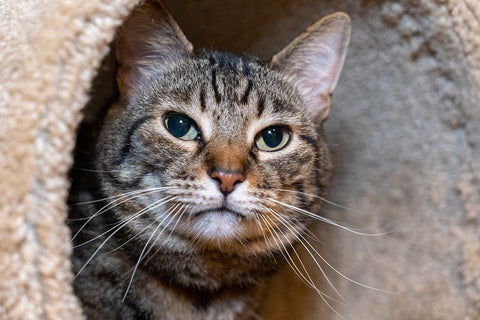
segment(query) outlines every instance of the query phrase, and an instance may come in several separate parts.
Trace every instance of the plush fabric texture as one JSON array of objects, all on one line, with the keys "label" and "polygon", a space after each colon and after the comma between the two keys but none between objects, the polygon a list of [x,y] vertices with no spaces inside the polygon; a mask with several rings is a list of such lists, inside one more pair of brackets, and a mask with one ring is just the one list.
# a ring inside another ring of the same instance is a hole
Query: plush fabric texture
[{"label": "plush fabric texture", "polygon": [[82,117],[80,112],[89,99],[90,83],[118,27],[134,5],[136,1],[63,1],[6,0],[0,2],[0,194],[0,319],[82,319],[81,311],[70,285],[72,278],[69,259],[71,249],[69,232],[64,222],[66,215],[66,198],[69,186],[67,173],[71,164],[77,126]]},{"label": "plush fabric texture", "polygon": [[[318,230],[323,244],[317,247],[337,269],[354,279],[393,293],[376,292],[351,283],[333,272],[327,272],[350,304],[335,307],[346,319],[480,319],[479,297],[480,293],[480,160],[480,3],[476,0],[323,0],[264,0],[261,6],[251,1],[172,1],[166,1],[174,16],[193,44],[268,57],[282,47],[306,27],[325,14],[339,10],[349,12],[353,21],[352,42],[326,129],[335,159],[336,171],[330,198],[354,208],[352,212],[326,207],[325,215],[357,227],[374,226],[370,231],[387,234],[374,237],[357,237],[331,227],[319,226]],[[71,165],[77,127],[82,118],[82,109],[90,99],[91,83],[116,31],[138,1],[122,0],[55,1],[43,0],[1,0],[0,5],[0,319],[82,319],[82,313],[71,287],[69,231],[65,224],[68,187],[67,173]],[[335,313],[286,269],[275,278],[263,312],[265,319],[337,319]],[[321,282],[322,275],[311,265],[314,278]]]}]

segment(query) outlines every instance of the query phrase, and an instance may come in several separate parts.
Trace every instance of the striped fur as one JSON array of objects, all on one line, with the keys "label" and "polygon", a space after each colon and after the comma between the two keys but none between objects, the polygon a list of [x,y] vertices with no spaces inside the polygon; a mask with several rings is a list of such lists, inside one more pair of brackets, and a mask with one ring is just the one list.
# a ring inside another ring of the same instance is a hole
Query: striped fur
[{"label": "striped fur", "polygon": [[[281,205],[277,201],[308,211],[318,212],[319,205],[314,196],[325,196],[331,176],[331,160],[321,129],[320,111],[312,111],[289,69],[274,61],[270,63],[224,53],[205,51],[194,52],[162,5],[149,0],[135,12],[121,31],[118,42],[120,100],[110,108],[97,143],[95,165],[95,187],[98,197],[108,200],[97,203],[96,210],[79,213],[85,217],[94,216],[83,228],[74,227],[76,248],[73,261],[78,275],[75,282],[75,290],[82,300],[88,319],[254,319],[263,280],[281,266],[282,252],[291,246],[312,220],[300,212]],[[288,127],[291,136],[287,146],[275,152],[262,151],[254,144],[261,130],[273,125]],[[165,116],[172,112],[184,114],[195,122],[200,133],[196,140],[186,141],[173,137],[165,127]],[[240,173],[246,178],[235,185],[233,191],[227,195],[221,192],[217,179],[211,178],[214,170]],[[155,28],[132,37],[129,30],[143,20],[156,22]],[[276,60],[289,59],[279,55]],[[157,51],[154,43],[161,44]]]}]

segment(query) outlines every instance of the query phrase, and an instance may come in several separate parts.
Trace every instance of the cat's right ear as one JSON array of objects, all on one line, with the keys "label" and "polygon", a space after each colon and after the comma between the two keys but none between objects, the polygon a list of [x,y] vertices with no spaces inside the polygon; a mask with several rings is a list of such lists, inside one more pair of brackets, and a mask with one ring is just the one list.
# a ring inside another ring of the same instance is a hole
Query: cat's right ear
[{"label": "cat's right ear", "polygon": [[117,81],[122,97],[129,100],[138,96],[154,74],[158,74],[167,69],[184,57],[190,55],[193,50],[193,46],[186,38],[166,8],[160,1],[149,0],[144,2],[135,9],[119,31],[116,43],[116,52],[119,69],[117,73]]},{"label": "cat's right ear", "polygon": [[302,34],[295,39],[285,48],[272,58],[271,65],[286,75],[289,80],[295,83],[305,103],[307,111],[314,118],[321,122],[325,121],[329,114],[332,94],[338,80],[344,62],[351,31],[351,21],[347,14],[339,12],[330,15],[322,19],[310,27]]}]

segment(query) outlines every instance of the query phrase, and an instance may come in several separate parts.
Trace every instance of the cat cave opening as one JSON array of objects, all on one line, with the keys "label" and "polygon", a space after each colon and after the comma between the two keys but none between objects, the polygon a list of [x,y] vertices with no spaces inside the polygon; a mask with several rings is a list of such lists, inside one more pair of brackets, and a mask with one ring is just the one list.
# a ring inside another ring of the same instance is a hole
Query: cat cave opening
[{"label": "cat cave opening", "polygon": [[[348,215],[351,220],[398,221],[399,215],[410,229],[400,241],[393,237],[376,238],[367,244],[365,238],[350,238],[331,229],[319,235],[327,245],[322,253],[329,262],[347,275],[355,275],[354,279],[384,289],[395,287],[410,294],[412,287],[419,289],[414,294],[401,299],[393,295],[378,295],[334,278],[335,283],[353,304],[342,313],[348,318],[381,319],[401,319],[406,309],[412,318],[430,318],[454,313],[454,318],[464,318],[464,299],[453,299],[449,288],[456,288],[457,277],[444,277],[446,269],[440,269],[440,264],[428,264],[422,271],[416,267],[430,258],[431,233],[457,244],[450,231],[438,234],[439,230],[449,230],[439,226],[438,213],[429,209],[437,207],[430,199],[441,199],[425,181],[438,181],[437,174],[424,173],[434,167],[439,172],[451,173],[446,180],[454,191],[457,178],[448,160],[443,164],[434,161],[458,149],[456,134],[469,127],[465,115],[477,120],[473,95],[468,91],[477,88],[464,74],[471,75],[471,70],[465,70],[467,63],[463,50],[462,37],[466,44],[474,42],[467,36],[477,29],[463,21],[461,8],[469,1],[399,0],[388,1],[376,0],[353,1],[269,0],[260,4],[250,1],[180,1],[168,0],[166,4],[190,41],[197,47],[213,48],[238,53],[253,53],[262,58],[268,58],[316,20],[334,11],[346,11],[352,18],[354,27],[350,51],[336,92],[331,116],[326,125],[326,133],[334,155],[335,171],[332,191],[341,199],[356,204],[360,215]],[[91,153],[98,130],[98,123],[108,108],[118,97],[115,78],[115,58],[112,50],[104,60],[92,85],[92,98],[84,110],[84,120],[79,128],[75,164],[71,170],[72,190],[88,181]],[[326,319],[336,319],[335,314],[321,302],[315,292],[301,284],[290,271],[282,271],[273,296],[265,305],[270,309],[270,319],[317,319],[320,314]],[[440,210],[447,217],[459,218],[461,210],[450,205]],[[70,198],[70,204],[92,200],[75,191],[79,196]],[[449,271],[458,269],[459,261],[453,258],[446,266]],[[420,149],[429,151],[432,156],[424,157],[415,152]],[[430,314],[421,309],[435,304],[437,310],[426,308]],[[450,248],[439,240],[437,248]],[[345,218],[345,212],[339,212],[337,218]],[[441,306],[435,301],[449,301]],[[419,194],[412,199],[412,191]],[[398,257],[412,257],[403,260]]]},{"label": "cat cave opening", "polygon": [[116,61],[112,43],[111,43],[109,53],[103,58],[95,76],[91,84],[90,95],[90,99],[82,111],[83,118],[77,130],[76,143],[74,151],[74,161],[71,169],[69,173],[71,184],[68,201],[69,207],[77,205],[82,202],[93,200],[83,197],[87,194],[81,191],[89,187],[89,179],[92,179],[92,163],[94,156],[95,143],[100,129],[101,121],[110,107],[119,97],[118,89],[115,78],[116,70]]}]

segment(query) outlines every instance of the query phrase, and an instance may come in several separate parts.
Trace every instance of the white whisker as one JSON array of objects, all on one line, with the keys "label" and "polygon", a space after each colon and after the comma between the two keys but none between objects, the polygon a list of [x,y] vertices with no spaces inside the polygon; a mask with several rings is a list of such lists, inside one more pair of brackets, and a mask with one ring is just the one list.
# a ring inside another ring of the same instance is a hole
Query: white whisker
[{"label": "white whisker", "polygon": [[[343,209],[349,211],[355,211],[355,210],[349,207],[344,206],[340,204],[329,200],[323,197],[316,195],[303,192],[294,190],[280,189],[273,189],[276,191],[280,191],[287,192],[296,193],[311,197],[318,199],[319,199],[325,203],[335,207]],[[375,226],[369,226],[371,227],[359,228],[353,228],[351,227],[348,229],[353,230],[359,232],[367,230],[370,230],[375,228]],[[370,234],[366,234],[364,235],[375,236],[381,236],[389,234],[391,232],[383,232],[385,233]],[[335,222],[333,223],[341,224],[340,222],[330,219],[330,221]]]},{"label": "white whisker", "polygon": [[[296,233],[297,235],[297,239],[302,245],[306,250],[313,261],[318,268],[329,285],[340,298],[346,303],[347,301],[335,287],[321,266],[315,258],[314,256],[305,244],[304,241],[311,247],[313,248],[311,245],[305,238],[301,233]],[[272,210],[269,211],[276,216],[282,224],[283,225],[292,232],[296,231],[291,229],[292,228],[290,224],[287,219],[283,217],[278,213]],[[317,254],[319,253],[314,249]]]},{"label": "white whisker", "polygon": [[[342,273],[335,268],[314,248],[304,237],[300,235],[303,239],[303,241],[310,246],[310,247],[323,262],[336,273],[342,277],[343,278],[355,284],[368,289],[385,293],[387,293],[391,294],[392,292],[378,288],[367,285],[354,280],[351,278]],[[307,249],[306,247],[307,251],[310,251]],[[314,259],[312,255],[312,259]]]},{"label": "white whisker", "polygon": [[270,222],[265,219],[267,218],[263,216],[259,216],[271,229],[272,240],[274,241],[278,249],[278,250],[286,262],[299,278],[307,284],[310,287],[314,284],[309,282],[300,271],[296,265],[294,264],[293,260],[289,254],[287,249],[283,243],[282,242],[275,228],[272,227]]},{"label": "white whisker", "polygon": [[[141,210],[137,213],[123,222],[120,226],[116,227],[116,230],[111,233],[100,245],[89,258],[79,270],[74,278],[76,278],[85,268],[101,249],[114,235],[130,222],[134,220],[145,213],[172,200],[176,198],[175,196],[169,196],[163,199],[155,202],[155,206],[151,205]],[[102,233],[102,234],[94,238],[94,239],[102,236],[106,233]],[[107,230],[107,232],[111,232],[114,228]],[[90,240],[82,244],[83,245],[91,241]]]},{"label": "white whisker", "polygon": [[304,195],[318,199],[325,203],[330,205],[336,207],[349,211],[353,211],[353,209],[336,203],[325,198],[320,196],[303,192],[294,190],[282,189],[274,189],[274,191],[288,192],[301,194]]},{"label": "white whisker", "polygon": [[[299,256],[295,249],[293,249],[297,257],[306,273],[309,280],[306,279],[305,275],[301,272],[300,271],[296,265],[288,252],[287,253],[288,256],[291,262],[290,262],[286,258],[286,260],[288,264],[299,278],[303,281],[310,287],[317,292],[322,300],[328,307],[331,310],[342,319],[345,320],[345,318],[337,311],[333,307],[327,300],[328,299],[338,302],[336,299],[334,299],[327,295],[317,288],[310,276]],[[293,248],[293,244],[290,244],[292,247]]]},{"label": "white whisker", "polygon": [[156,187],[154,188],[148,188],[131,191],[117,195],[114,196],[110,196],[98,199],[73,203],[72,206],[91,204],[100,202],[114,199],[130,195],[144,192],[160,190],[168,189],[171,187]]},{"label": "white whisker", "polygon": [[[141,196],[161,191],[167,189],[162,187],[163,188],[154,188],[138,190],[112,197],[110,198],[116,198],[115,200],[109,203],[101,208],[94,214],[90,217],[87,220],[77,231],[72,237],[72,240],[74,240],[86,226],[93,219],[103,213],[117,206],[133,199],[135,199]],[[129,197],[133,194],[136,196]],[[102,200],[97,200],[100,201]]]},{"label": "white whisker", "polygon": [[[133,269],[133,271],[126,289],[124,295],[122,299],[122,302],[124,302],[127,296],[129,290],[133,282],[134,277],[142,260],[147,249],[148,245],[153,238],[154,236],[162,225],[161,221],[151,234],[145,244]],[[173,214],[166,226],[161,230],[159,234],[162,234],[166,227],[172,220],[175,215],[175,211],[179,205],[180,204],[176,204],[174,207],[170,208],[165,212],[165,216],[162,220],[162,222],[166,220],[170,215],[173,211]]]},{"label": "white whisker", "polygon": [[149,224],[145,227],[139,232],[135,235],[131,237],[125,242],[116,248],[109,251],[105,252],[105,254],[109,254],[114,252],[120,249],[132,241],[140,236],[156,222],[154,220],[153,222]]},{"label": "white whisker", "polygon": [[[158,235],[150,247],[150,249],[145,253],[145,257],[147,256],[156,244],[158,240],[163,233],[170,224],[174,217],[178,215],[178,213],[177,213],[172,216],[172,217],[167,223],[160,233],[158,233]],[[191,206],[189,205],[182,204],[180,209],[178,211],[180,214],[175,224],[170,231],[170,232],[167,238],[171,236],[172,233],[175,229],[186,210]],[[161,248],[158,248],[150,257],[145,263],[146,264],[156,255]],[[166,216],[160,223],[161,225],[166,220]],[[175,211],[178,206],[178,204],[175,209]]]},{"label": "white whisker", "polygon": [[[124,220],[113,224],[113,227],[102,233],[93,238],[86,241],[80,244],[73,246],[73,248],[77,248],[85,245],[94,241],[99,238],[100,238],[105,235],[112,231],[119,226],[125,223],[133,220],[140,216],[153,207],[156,207],[157,204],[169,198],[170,197],[168,201],[174,198],[173,196],[168,196],[154,202],[148,206],[131,215],[131,216]],[[160,205],[163,204],[162,202]]]},{"label": "white whisker", "polygon": [[[260,215],[259,213],[255,211],[253,217],[255,222],[259,228],[259,230],[261,233],[265,241],[266,246],[267,248],[271,245],[267,239],[265,230],[264,229],[260,220]],[[275,255],[269,249],[268,251],[273,258],[276,264],[276,262]]]},{"label": "white whisker", "polygon": [[[294,262],[289,253],[287,249],[281,240],[277,232],[277,228],[271,226],[274,222],[268,217],[260,216],[265,223],[269,225],[272,231],[272,237],[274,241],[275,241],[280,252],[290,267],[297,275],[301,280],[305,282],[307,286],[316,289],[315,285],[307,271],[307,276],[305,276]],[[293,246],[288,239],[286,239],[291,248],[293,248]],[[282,235],[286,238],[284,234]],[[269,221],[265,220],[268,219]]]},{"label": "white whisker", "polygon": [[385,234],[386,233],[371,234],[367,233],[363,233],[355,230],[356,229],[349,228],[333,221],[330,219],[326,218],[314,213],[308,211],[289,204],[276,200],[272,198],[267,198],[267,200],[268,200],[281,205],[294,211],[300,213],[305,214],[305,215],[320,221],[340,228],[350,232],[354,234],[365,236],[384,236]]},{"label": "white whisker", "polygon": [[[281,229],[276,228],[282,235],[284,237],[294,253],[304,272],[302,272],[291,257],[284,245],[282,244],[288,257],[290,261],[290,263],[287,259],[288,264],[300,279],[305,282],[305,284],[317,292],[327,304],[327,305],[331,306],[325,301],[325,298],[341,304],[345,304],[344,303],[326,294],[319,289],[315,284],[302,260],[299,255],[294,246]],[[333,288],[338,295],[345,301],[345,300],[338,292],[335,288]],[[268,219],[273,223],[271,218],[267,216]],[[293,232],[296,234],[299,232]]]}]

